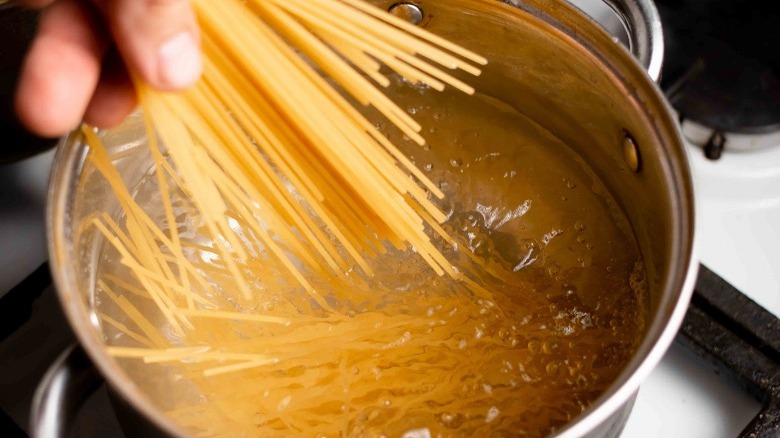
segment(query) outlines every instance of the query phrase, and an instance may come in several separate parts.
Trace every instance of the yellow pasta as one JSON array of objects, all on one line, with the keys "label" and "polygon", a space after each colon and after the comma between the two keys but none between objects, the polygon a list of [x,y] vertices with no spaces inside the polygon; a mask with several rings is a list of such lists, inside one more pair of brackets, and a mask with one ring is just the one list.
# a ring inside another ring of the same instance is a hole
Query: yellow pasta
[{"label": "yellow pasta", "polygon": [[[445,217],[427,196],[443,197],[443,192],[363,116],[350,99],[374,108],[412,140],[422,145],[421,126],[376,88],[391,83],[379,70],[383,63],[412,81],[421,81],[440,91],[448,84],[469,94],[475,90],[422,58],[476,75],[481,71],[468,62],[485,64],[484,58],[358,3],[336,0],[315,1],[282,0],[249,2],[197,0],[193,3],[203,29],[205,68],[202,80],[191,89],[176,95],[158,92],[136,83],[168,230],[164,232],[132,198],[92,129],[82,130],[92,149],[90,160],[104,174],[126,214],[123,228],[105,213],[91,222],[119,254],[140,285],[140,289],[113,275],[105,279],[152,300],[177,335],[195,327],[190,318],[261,322],[290,323],[288,318],[221,310],[212,301],[228,289],[223,283],[217,290],[202,278],[202,268],[184,255],[191,244],[179,236],[170,190],[180,190],[190,197],[224,270],[222,274],[246,301],[253,297],[245,268],[260,244],[331,318],[339,319],[338,311],[323,299],[309,279],[311,272],[323,278],[345,278],[354,265],[370,276],[374,273],[364,257],[385,253],[387,243],[402,251],[412,247],[436,274],[458,277],[458,273],[430,242],[426,227],[447,237],[439,224]],[[143,344],[165,344],[141,312],[101,280],[100,287],[149,339],[145,339],[108,315],[102,319]],[[210,375],[245,369],[240,363],[208,370]],[[112,350],[113,354],[129,358],[147,351]],[[231,223],[259,239],[250,245]],[[260,366],[258,360],[249,360],[245,365]]]}]

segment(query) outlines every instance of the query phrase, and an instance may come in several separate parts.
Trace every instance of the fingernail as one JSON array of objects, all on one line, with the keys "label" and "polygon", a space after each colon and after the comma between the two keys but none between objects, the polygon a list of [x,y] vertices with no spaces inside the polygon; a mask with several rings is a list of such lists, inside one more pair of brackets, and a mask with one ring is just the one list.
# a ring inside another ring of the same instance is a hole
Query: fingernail
[{"label": "fingernail", "polygon": [[173,89],[178,89],[185,88],[195,83],[198,79],[202,71],[202,63],[200,51],[193,35],[189,32],[183,32],[172,37],[162,44],[159,49],[159,62],[158,66],[160,79],[163,83],[159,85]]}]

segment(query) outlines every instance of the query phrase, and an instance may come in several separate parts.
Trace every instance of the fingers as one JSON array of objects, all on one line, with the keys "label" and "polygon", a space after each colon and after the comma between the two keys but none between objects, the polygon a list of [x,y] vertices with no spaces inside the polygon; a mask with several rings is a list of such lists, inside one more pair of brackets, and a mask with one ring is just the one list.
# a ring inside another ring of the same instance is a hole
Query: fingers
[{"label": "fingers", "polygon": [[161,90],[177,90],[191,85],[199,78],[202,68],[199,46],[199,34],[194,13],[188,0],[95,0],[102,9],[108,21],[110,29],[119,50],[129,69],[150,85]]},{"label": "fingers", "polygon": [[100,128],[108,128],[118,124],[135,108],[137,101],[135,90],[126,68],[118,53],[114,50],[110,50],[103,61],[100,79],[84,116],[84,121]]},{"label": "fingers", "polygon": [[[125,65],[142,80],[161,90],[177,90],[192,85],[199,77],[202,70],[197,24],[189,0],[92,0],[103,12],[108,30],[104,28],[95,13],[84,0],[22,0],[25,6],[47,6],[41,16],[38,34],[25,60],[17,89],[15,104],[20,121],[31,131],[42,136],[52,137],[60,135],[76,127],[82,119],[99,126],[107,127],[117,123],[132,110],[136,102],[135,94]],[[107,31],[113,35],[115,44],[123,60],[114,55],[102,63],[103,71],[101,75],[101,61],[108,46]]]},{"label": "fingers", "polygon": [[47,137],[58,136],[76,127],[79,123],[90,101],[100,75],[100,61],[107,47],[104,31],[99,25],[93,11],[77,0],[59,0],[43,11],[39,25],[39,32],[24,62],[15,100],[15,104],[20,121],[34,133]]}]

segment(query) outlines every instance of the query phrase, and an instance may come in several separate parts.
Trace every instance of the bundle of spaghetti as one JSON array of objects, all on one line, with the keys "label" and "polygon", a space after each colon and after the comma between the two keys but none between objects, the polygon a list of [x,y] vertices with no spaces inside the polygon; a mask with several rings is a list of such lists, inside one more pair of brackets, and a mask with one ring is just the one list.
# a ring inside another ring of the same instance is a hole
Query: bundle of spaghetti
[{"label": "bundle of spaghetti", "polygon": [[368,112],[385,117],[411,140],[424,145],[417,123],[378,89],[390,82],[380,69],[388,67],[413,83],[420,82],[440,91],[446,83],[471,94],[473,88],[433,64],[478,75],[480,71],[470,63],[485,64],[485,59],[358,0],[278,0],[224,1],[198,0],[193,3],[201,25],[205,64],[202,80],[184,93],[160,93],[138,83],[140,101],[158,162],[174,174],[203,217],[228,271],[236,277],[238,289],[247,297],[251,289],[234,260],[247,259],[251,249],[243,246],[231,224],[240,221],[261,241],[263,249],[283,265],[314,298],[324,305],[301,269],[329,276],[345,276],[356,266],[371,275],[366,258],[387,251],[387,244],[401,250],[413,248],[438,275],[458,276],[458,272],[431,243],[426,230],[445,219],[433,200],[444,194],[364,116]]}]

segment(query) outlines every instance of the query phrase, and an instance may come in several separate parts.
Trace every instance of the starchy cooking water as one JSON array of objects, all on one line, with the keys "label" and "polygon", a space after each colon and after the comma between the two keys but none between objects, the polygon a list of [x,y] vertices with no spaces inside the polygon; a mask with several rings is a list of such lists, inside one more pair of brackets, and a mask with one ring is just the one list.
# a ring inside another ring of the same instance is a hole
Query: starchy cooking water
[{"label": "starchy cooking water", "polygon": [[[193,242],[186,250],[208,284],[217,286],[218,293],[203,296],[221,309],[244,314],[279,316],[284,323],[197,318],[180,334],[171,328],[110,245],[104,247],[95,304],[107,345],[148,348],[149,336],[106,291],[106,287],[132,304],[154,323],[170,346],[202,348],[198,351],[223,355],[222,360],[195,355],[148,364],[136,358],[116,360],[161,409],[195,434],[233,436],[385,436],[389,437],[547,435],[577,417],[613,382],[634,352],[645,328],[647,302],[643,263],[627,219],[595,173],[564,144],[532,120],[488,96],[469,97],[456,93],[429,94],[424,88],[402,85],[396,100],[420,122],[429,144],[420,147],[378,124],[447,195],[439,205],[448,218],[442,225],[455,243],[432,233],[434,243],[469,281],[438,276],[411,251],[392,250],[369,259],[376,275],[368,278],[355,268],[344,278],[309,274],[311,282],[336,313],[325,312],[270,259],[261,245],[239,265],[252,275],[253,297],[241,297],[212,243],[199,237],[204,226],[181,191],[172,190],[174,210],[181,239]],[[150,173],[134,190],[135,199],[146,206],[164,231],[168,230],[155,177]],[[231,363],[230,354],[266,359],[244,369],[204,376],[204,370]]]}]

